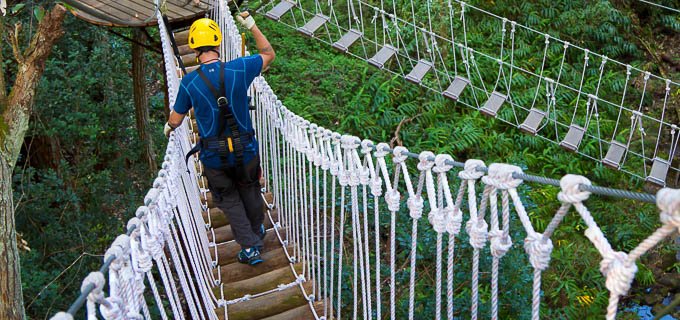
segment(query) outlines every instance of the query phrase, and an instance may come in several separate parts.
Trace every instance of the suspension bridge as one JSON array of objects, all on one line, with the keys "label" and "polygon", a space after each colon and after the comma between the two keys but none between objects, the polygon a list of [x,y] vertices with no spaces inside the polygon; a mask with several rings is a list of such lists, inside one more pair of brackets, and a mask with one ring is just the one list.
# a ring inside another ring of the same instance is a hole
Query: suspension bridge
[{"label": "suspension bridge", "polygon": [[[499,288],[504,273],[515,271],[499,268],[508,250],[518,250],[510,237],[512,222],[519,221],[524,238],[523,245],[532,274],[531,317],[539,320],[542,294],[541,275],[549,266],[553,246],[551,237],[567,214],[577,214],[587,227],[584,234],[603,257],[600,266],[610,298],[606,319],[615,319],[620,299],[628,293],[637,271],[637,262],[642,255],[680,230],[680,190],[664,188],[654,195],[595,186],[585,177],[569,174],[558,180],[527,174],[515,165],[472,159],[464,161],[431,152],[412,153],[407,149],[339,133],[303,119],[285,107],[263,77],[258,77],[249,90],[263,168],[262,193],[267,231],[262,264],[254,267],[236,263],[238,249],[225,214],[214,207],[197,156],[185,161],[184,156],[200,138],[191,116],[171,134],[161,171],[127,227],[106,252],[101,270],[90,273],[82,282],[81,295],[68,310],[55,314],[53,320],[71,319],[84,306],[88,319],[270,319],[396,319],[398,313],[411,318],[455,319],[460,310],[453,299],[459,285],[469,286],[469,318],[498,318],[504,300],[518,299]],[[677,90],[677,83],[621,63],[460,2],[449,0],[447,8],[427,8],[429,22],[431,9],[451,18],[450,36],[416,24],[415,12],[407,19],[393,7],[361,1],[300,1],[295,3],[284,0],[260,8],[264,16],[289,25],[336,48],[396,74],[508,124],[656,184],[664,185],[669,171],[679,171],[672,162],[677,140],[677,126],[645,113],[646,88],[659,84],[664,87],[663,110],[669,105],[669,90]],[[628,253],[612,247],[584,202],[593,195],[623,197],[656,204],[659,210],[660,227]],[[181,76],[195,68],[195,57],[186,44],[188,31],[172,31],[157,2],[146,14],[114,17],[120,23],[147,23],[152,15],[160,30],[170,103],[174,102]],[[539,231],[530,218],[525,199],[517,190],[525,183],[547,183],[561,188],[555,203],[561,203],[550,223]],[[222,56],[226,61],[248,53],[225,1],[201,2],[223,30]],[[417,250],[424,233],[436,234],[434,294],[430,297],[415,297],[418,266],[424,258]],[[473,47],[467,39],[468,23],[481,16],[497,20],[503,38],[496,56]],[[539,35],[543,42],[542,62],[537,74],[514,60],[514,39]],[[614,103],[598,95],[604,68],[623,68],[622,103]],[[617,125],[629,116],[631,129],[620,136],[615,130],[610,139],[597,128],[606,115],[615,115]],[[536,79],[532,97],[513,96],[513,71]],[[395,230],[400,223],[412,229],[408,256],[398,257]],[[582,75],[566,76],[579,68],[565,68],[568,50],[583,52]],[[496,81],[485,80],[477,67],[484,60],[499,65]],[[480,301],[481,272],[491,273],[491,300]],[[435,315],[415,314],[417,299],[434,306]],[[567,108],[558,91],[571,91],[576,100],[570,112]],[[472,251],[471,256],[456,257],[463,234]],[[555,64],[547,60],[553,45],[564,51]],[[103,23],[114,21],[87,8],[79,9]],[[634,90],[630,83],[637,73],[642,75],[643,90]],[[466,272],[470,281],[455,283],[455,272]],[[407,306],[397,304],[397,292],[407,292]],[[580,147],[587,138],[594,147],[585,151]],[[491,256],[490,266],[479,262],[484,255]],[[482,302],[490,305],[488,314],[480,312]],[[652,140],[654,152],[647,150],[643,142]],[[595,73],[586,70],[596,60]],[[636,141],[634,131],[645,133]],[[573,87],[568,80],[582,83]],[[629,107],[634,99],[640,105]]]}]

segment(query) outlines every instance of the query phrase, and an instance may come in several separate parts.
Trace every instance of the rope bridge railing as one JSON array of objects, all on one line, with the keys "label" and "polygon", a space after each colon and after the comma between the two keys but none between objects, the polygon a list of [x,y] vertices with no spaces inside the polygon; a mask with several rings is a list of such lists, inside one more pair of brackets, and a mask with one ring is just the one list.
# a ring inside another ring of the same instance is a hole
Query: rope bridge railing
[{"label": "rope bridge railing", "polygon": [[[614,319],[619,298],[627,293],[637,270],[636,259],[663,239],[678,231],[680,224],[680,191],[669,189],[660,190],[655,200],[661,211],[662,227],[629,253],[614,250],[583,203],[589,196],[590,183],[585,177],[568,175],[560,180],[561,191],[557,199],[563,204],[543,232],[536,231],[517,189],[524,181],[515,177],[523,174],[519,167],[505,164],[490,164],[485,173],[478,169],[486,167],[481,160],[468,160],[457,174],[460,181],[459,189],[451,188],[448,179],[454,167],[450,156],[422,152],[409,168],[407,150],[403,147],[391,149],[384,143],[375,145],[370,141],[333,132],[302,119],[273,99],[265,107],[269,124],[265,125],[269,133],[263,143],[271,160],[268,169],[273,180],[273,192],[282,223],[295,231],[284,241],[293,245],[292,260],[303,262],[303,275],[317,282],[311,295],[325,299],[324,316],[341,318],[342,312],[348,309],[353,319],[385,318],[383,313],[389,313],[390,319],[398,318],[395,298],[397,287],[409,286],[408,318],[414,319],[414,285],[417,280],[418,242],[419,222],[424,212],[428,208],[428,221],[436,234],[436,293],[426,301],[435,301],[435,319],[442,319],[440,311],[445,310],[447,319],[453,319],[454,269],[468,267],[463,264],[454,265],[455,240],[459,237],[464,226],[473,250],[471,274],[471,319],[478,318],[480,255],[487,246],[493,259],[491,268],[492,282],[491,318],[498,318],[500,294],[498,289],[500,261],[512,246],[510,235],[511,222],[518,219],[525,234],[524,246],[534,273],[532,296],[532,319],[538,319],[541,293],[541,273],[548,267],[553,246],[550,238],[572,205],[588,227],[585,234],[602,256],[601,270],[611,295],[607,318]],[[411,222],[412,226],[409,276],[406,282],[396,279],[397,265],[395,230],[397,224]],[[255,85],[266,93],[271,91],[262,78]],[[443,240],[448,238],[447,261],[443,261]],[[344,301],[343,287],[350,287],[349,301]],[[386,277],[390,289],[381,288]],[[382,236],[388,234],[388,244],[383,243]],[[387,261],[388,275],[381,265]],[[388,165],[387,157],[392,159],[392,166]],[[483,186],[480,198],[478,184]],[[402,214],[402,209],[407,209],[408,216]],[[387,215],[389,222],[381,221]]]},{"label": "rope bridge railing", "polygon": [[429,1],[363,1],[276,0],[259,8],[261,13],[306,35],[328,44],[339,50],[474,109],[514,127],[608,166],[663,186],[671,173],[680,174],[679,165],[673,162],[680,137],[677,124],[671,123],[666,112],[673,109],[672,93],[680,87],[679,83],[616,60],[479,8],[463,1],[451,0],[440,3]]}]

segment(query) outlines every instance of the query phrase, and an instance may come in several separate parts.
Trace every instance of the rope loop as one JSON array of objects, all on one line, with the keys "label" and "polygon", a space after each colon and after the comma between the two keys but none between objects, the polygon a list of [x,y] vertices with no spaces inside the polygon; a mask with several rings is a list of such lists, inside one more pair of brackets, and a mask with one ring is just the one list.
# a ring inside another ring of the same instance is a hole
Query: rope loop
[{"label": "rope loop", "polygon": [[514,189],[518,187],[524,180],[514,178],[513,174],[517,173],[519,174],[523,173],[522,169],[517,166],[507,164],[499,163],[494,163],[489,166],[488,175],[483,177],[482,180],[485,184],[492,186],[497,189],[503,190]]},{"label": "rope loop", "polygon": [[105,284],[106,284],[106,280],[102,272],[97,271],[95,272],[91,272],[83,281],[80,289],[82,294],[90,284],[94,286],[88,295],[87,299],[91,302],[98,302],[105,298],[104,297],[103,289]]},{"label": "rope loop", "polygon": [[558,194],[558,199],[563,203],[580,203],[588,199],[590,195],[590,192],[580,190],[580,185],[585,185],[590,186],[591,184],[590,180],[582,176],[568,174],[563,177],[560,181],[561,190]]},{"label": "rope loop", "polygon": [[545,238],[542,234],[534,232],[528,235],[524,242],[524,247],[525,251],[529,256],[530,262],[534,269],[540,270],[542,271],[548,268],[550,262],[553,245],[551,239]]},{"label": "rope loop", "polygon": [[365,186],[370,184],[369,183],[371,182],[370,175],[370,170],[367,168],[360,168],[359,176],[359,180],[360,184]]},{"label": "rope loop", "polygon": [[419,158],[419,162],[417,166],[418,170],[423,171],[431,170],[434,166],[435,164],[433,160],[432,160],[435,156],[433,152],[428,151],[424,151],[419,154],[418,160]]},{"label": "rope loop", "polygon": [[361,141],[361,153],[365,154],[369,154],[373,151],[373,147],[374,145],[373,141],[366,139],[365,139]]},{"label": "rope loop", "polygon": [[394,148],[393,153],[393,160],[394,164],[400,164],[404,162],[408,158],[407,153],[409,152],[408,149],[402,146],[398,146]]},{"label": "rope loop", "polygon": [[395,212],[399,211],[400,205],[400,201],[401,197],[399,191],[395,189],[390,189],[385,195],[385,200],[387,203],[389,211],[394,212]]},{"label": "rope loop", "polygon": [[358,144],[360,140],[359,138],[351,135],[342,135],[340,139],[342,149],[349,149],[347,150],[355,149],[360,145]]},{"label": "rope loop", "polygon": [[388,153],[389,155],[389,149],[390,149],[388,144],[383,142],[384,143],[379,143],[376,148],[375,155],[376,158],[384,158]]},{"label": "rope loop", "polygon": [[104,301],[100,306],[99,310],[103,318],[109,320],[120,320],[124,319],[124,311],[123,302],[120,298],[114,297],[107,297]]},{"label": "rope loop", "polygon": [[670,224],[680,230],[680,190],[674,189],[665,188],[658,191],[656,197],[657,201],[657,205],[661,211],[661,222],[665,224]]},{"label": "rope loop", "polygon": [[508,252],[512,245],[512,241],[510,235],[504,235],[502,230],[496,229],[488,232],[488,237],[490,244],[490,249],[493,256],[497,258],[501,258]]},{"label": "rope loop", "polygon": [[453,158],[450,155],[446,154],[438,154],[435,158],[435,165],[433,169],[434,173],[443,173],[447,172],[453,168],[453,166],[447,162],[453,162]]},{"label": "rope loop", "polygon": [[486,167],[483,161],[475,159],[470,159],[465,162],[464,169],[457,174],[463,180],[477,180],[484,176],[484,172],[483,172],[476,169]]}]

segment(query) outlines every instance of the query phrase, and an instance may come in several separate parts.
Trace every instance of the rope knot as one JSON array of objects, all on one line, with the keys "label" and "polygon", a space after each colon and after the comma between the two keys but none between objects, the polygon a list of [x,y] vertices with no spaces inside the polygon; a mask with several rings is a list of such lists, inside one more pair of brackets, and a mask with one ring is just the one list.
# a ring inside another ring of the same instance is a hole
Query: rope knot
[{"label": "rope knot", "polygon": [[59,312],[49,319],[51,320],[72,320],[74,319],[72,315],[66,312]]},{"label": "rope knot", "polygon": [[560,202],[567,203],[580,203],[588,199],[590,192],[578,190],[580,185],[591,185],[591,182],[586,178],[582,176],[568,174],[563,177],[560,181],[561,190],[558,194],[558,198]]},{"label": "rope knot", "polygon": [[96,302],[101,301],[104,297],[103,289],[106,282],[104,275],[101,272],[97,271],[95,272],[91,272],[83,281],[80,289],[83,294],[88,286],[93,285],[93,288],[88,295],[87,299],[92,302]]},{"label": "rope knot", "polygon": [[453,158],[450,155],[446,154],[438,154],[435,158],[435,165],[433,169],[434,173],[443,173],[447,172],[453,168],[453,166],[448,163],[453,162]]},{"label": "rope knot", "polygon": [[446,231],[451,235],[458,235],[460,231],[462,223],[463,217],[462,211],[458,208],[455,207],[451,208],[446,208],[442,209],[445,215],[446,219]]},{"label": "rope knot", "polygon": [[379,177],[375,177],[375,178],[371,180],[370,184],[371,192],[374,197],[378,197],[382,195],[382,179]]},{"label": "rope knot", "polygon": [[420,219],[422,216],[424,202],[422,197],[418,196],[414,196],[416,197],[409,197],[407,201],[407,205],[409,209],[409,213],[411,218],[414,219]]},{"label": "rope knot", "polygon": [[404,162],[408,158],[407,153],[409,152],[408,149],[402,146],[398,146],[394,148],[393,153],[393,160],[394,164],[400,164]]},{"label": "rope knot", "polygon": [[523,181],[521,179],[517,179],[512,176],[516,173],[520,174],[522,173],[522,169],[516,166],[507,164],[499,163],[494,163],[489,166],[488,175],[483,177],[482,180],[485,184],[493,186],[494,188],[504,190],[517,188]]},{"label": "rope knot", "polygon": [[383,158],[389,153],[389,149],[390,149],[388,144],[383,142],[384,143],[379,143],[376,148],[375,155],[375,157],[379,158]]},{"label": "rope knot", "polygon": [[394,212],[400,211],[399,210],[401,197],[399,191],[395,190],[397,189],[392,189],[385,194],[385,199],[387,203],[389,211]]},{"label": "rope knot", "polygon": [[332,132],[331,135],[331,139],[334,144],[336,144],[340,142],[342,136],[340,134],[336,132]]},{"label": "rope knot", "polygon": [[604,257],[600,264],[600,270],[606,277],[606,287],[612,294],[616,294],[618,297],[626,294],[630,288],[637,271],[637,265],[628,259],[628,255],[626,253],[618,251],[619,252],[612,252]]},{"label": "rope knot", "polygon": [[481,219],[476,220],[469,220],[466,224],[466,230],[470,237],[469,243],[473,248],[478,249],[482,249],[486,242],[488,235],[488,225],[485,220]]},{"label": "rope knot", "polygon": [[661,211],[661,222],[665,224],[670,224],[674,226],[680,230],[680,190],[674,189],[665,188],[658,191],[656,197],[657,201],[657,205]]},{"label": "rope knot", "polygon": [[501,258],[508,252],[512,245],[512,241],[510,235],[504,235],[502,230],[496,229],[488,232],[488,238],[490,242],[490,249],[493,256],[497,258]]},{"label": "rope knot", "polygon": [[360,139],[357,137],[349,135],[343,135],[341,138],[341,147],[344,149],[356,149],[358,146]]},{"label": "rope knot", "polygon": [[369,184],[370,182],[370,170],[366,168],[361,168],[359,174],[359,176],[360,184],[365,186]]},{"label": "rope knot", "polygon": [[434,166],[434,161],[430,159],[435,157],[434,153],[433,153],[429,151],[424,151],[419,154],[419,162],[417,166],[418,170],[422,171],[431,170]]},{"label": "rope knot", "polygon": [[464,169],[457,174],[463,180],[477,180],[484,176],[484,172],[483,172],[476,169],[486,167],[483,161],[475,159],[470,159],[465,162]]},{"label": "rope knot", "polygon": [[524,243],[525,252],[529,255],[530,262],[534,269],[540,270],[542,271],[548,268],[550,262],[553,245],[551,239],[545,238],[542,234],[535,232],[531,233],[525,238]]},{"label": "rope knot", "polygon": [[101,304],[99,309],[101,314],[104,319],[111,320],[120,320],[124,319],[124,311],[123,302],[120,298],[114,297],[108,297]]},{"label": "rope knot", "polygon": [[442,233],[448,230],[446,228],[447,221],[446,216],[444,210],[440,208],[436,208],[431,211],[428,216],[428,219],[434,230],[438,233]]},{"label": "rope knot", "polygon": [[361,152],[364,154],[368,154],[371,152],[372,152],[374,144],[373,141],[367,139],[363,139],[365,140],[361,141]]}]

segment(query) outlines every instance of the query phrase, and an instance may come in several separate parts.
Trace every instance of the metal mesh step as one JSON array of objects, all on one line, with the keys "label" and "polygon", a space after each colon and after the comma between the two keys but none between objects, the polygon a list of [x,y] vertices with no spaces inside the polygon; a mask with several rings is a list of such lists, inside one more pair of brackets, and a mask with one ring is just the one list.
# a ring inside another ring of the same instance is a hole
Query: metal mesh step
[{"label": "metal mesh step", "polygon": [[432,63],[424,60],[420,60],[417,64],[405,78],[406,80],[416,84],[420,84],[427,73],[432,67]]},{"label": "metal mesh step", "polygon": [[342,52],[347,52],[349,49],[354,43],[355,42],[362,37],[362,33],[356,30],[352,29],[350,29],[347,33],[342,36],[341,39],[334,43],[333,43],[332,47]]},{"label": "metal mesh step", "polygon": [[564,148],[570,151],[576,152],[578,149],[581,141],[584,135],[585,131],[583,127],[573,124],[569,128],[568,132],[565,138],[561,141],[559,145]]},{"label": "metal mesh step", "polygon": [[616,169],[620,169],[620,163],[627,149],[626,145],[616,141],[612,141],[606,155],[604,159],[602,159],[602,163],[608,166]]},{"label": "metal mesh step", "polygon": [[659,185],[665,187],[666,183],[666,179],[670,165],[670,163],[666,160],[656,157],[653,162],[651,170],[649,176],[646,177],[646,181],[654,183]]},{"label": "metal mesh step", "polygon": [[391,59],[397,52],[397,49],[389,45],[386,45],[380,49],[375,55],[368,60],[370,64],[379,68],[382,69],[387,61]]},{"label": "metal mesh step", "polygon": [[546,116],[546,112],[532,107],[529,114],[525,120],[520,126],[520,130],[533,135],[536,135],[543,120]]},{"label": "metal mesh step", "polygon": [[442,94],[446,97],[453,100],[458,100],[460,96],[460,95],[465,88],[470,82],[468,79],[462,77],[456,76],[453,81],[450,85]]},{"label": "metal mesh step", "polygon": [[299,28],[298,27],[298,31],[305,35],[309,37],[313,37],[315,32],[326,23],[329,19],[329,17],[319,14],[318,13],[315,17],[310,20],[303,26]]},{"label": "metal mesh step", "polygon": [[265,16],[270,19],[277,21],[286,13],[295,6],[295,3],[285,0],[283,0],[278,4],[271,10],[266,13]]},{"label": "metal mesh step", "polygon": [[496,117],[498,111],[503,104],[507,100],[507,96],[500,93],[493,91],[489,99],[481,109],[480,107],[480,112],[488,116]]}]

